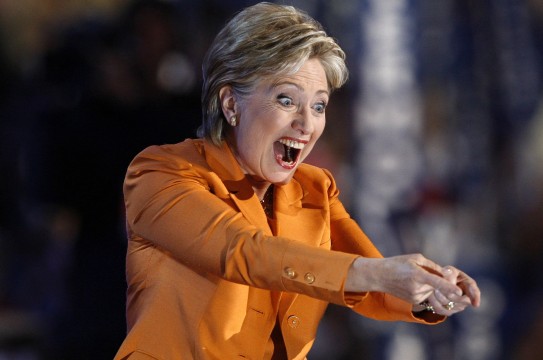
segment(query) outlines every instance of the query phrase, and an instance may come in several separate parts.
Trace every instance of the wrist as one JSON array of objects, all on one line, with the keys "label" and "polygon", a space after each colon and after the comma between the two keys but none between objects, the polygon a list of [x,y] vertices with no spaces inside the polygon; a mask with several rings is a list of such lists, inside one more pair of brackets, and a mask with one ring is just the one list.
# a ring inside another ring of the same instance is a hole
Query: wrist
[{"label": "wrist", "polygon": [[375,261],[379,259],[359,257],[354,260],[349,269],[345,285],[345,291],[350,292],[363,292],[380,291],[378,288],[378,282],[374,280],[374,273]]}]

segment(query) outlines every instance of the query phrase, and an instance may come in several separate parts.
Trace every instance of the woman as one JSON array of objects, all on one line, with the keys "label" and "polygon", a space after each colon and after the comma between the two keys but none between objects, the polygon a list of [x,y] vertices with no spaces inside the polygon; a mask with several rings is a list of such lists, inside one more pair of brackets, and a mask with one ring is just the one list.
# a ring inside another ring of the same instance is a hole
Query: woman
[{"label": "woman", "polygon": [[314,19],[291,7],[262,3],[246,9],[233,18],[217,36],[204,60],[203,120],[198,139],[190,139],[178,144],[150,147],[138,155],[129,167],[124,187],[129,239],[127,261],[128,298],[127,303],[128,334],[117,355],[116,359],[304,359],[314,341],[317,327],[328,303],[340,304],[374,319],[434,323],[469,306],[478,306],[480,295],[476,282],[454,267],[443,268],[420,255],[409,255],[384,259],[341,205],[333,177],[328,171],[302,163],[324,130],[326,107],[332,91],[343,85],[347,78],[343,52]]}]

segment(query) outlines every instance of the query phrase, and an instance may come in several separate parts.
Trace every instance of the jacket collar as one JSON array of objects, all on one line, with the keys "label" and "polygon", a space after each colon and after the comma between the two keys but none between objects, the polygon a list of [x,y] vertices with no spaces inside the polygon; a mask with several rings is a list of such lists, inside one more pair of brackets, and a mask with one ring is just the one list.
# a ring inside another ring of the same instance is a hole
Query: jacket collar
[{"label": "jacket collar", "polygon": [[247,219],[253,224],[264,230],[269,235],[273,234],[268,224],[267,219],[261,206],[260,202],[253,189],[249,181],[241,169],[231,150],[225,141],[221,146],[217,146],[205,140],[204,141],[204,146],[206,162],[222,181],[228,191],[228,195]]},{"label": "jacket collar", "polygon": [[[221,179],[227,193],[223,193],[223,197],[230,197],[245,217],[254,225],[262,229],[269,235],[273,235],[262,207],[249,181],[241,169],[231,150],[225,141],[220,147],[204,140],[205,159],[212,171]],[[274,209],[276,217],[276,235],[290,235],[299,240],[317,245],[323,229],[315,224],[322,224],[322,214],[320,208],[303,207],[304,189],[296,178],[297,173],[288,184],[276,186],[274,194]]]},{"label": "jacket collar", "polygon": [[[261,208],[259,200],[254,192],[252,187],[239,165],[227,143],[223,142],[221,146],[217,146],[208,141],[203,140],[205,158],[207,163],[223,182],[230,196],[245,216],[255,224],[266,228],[268,227],[267,220],[263,211],[256,210]],[[299,183],[293,178],[288,184],[276,187],[274,202],[277,211],[285,213],[290,213],[289,209],[296,208],[301,208],[301,200],[303,197],[303,190]]]},{"label": "jacket collar", "polygon": [[[221,146],[217,146],[209,142],[204,140],[204,146],[206,162],[210,167],[222,180],[229,192],[244,200],[251,198],[252,196],[256,197],[250,183],[241,169],[230,148],[226,142],[223,142]],[[300,202],[303,197],[303,190],[299,183],[293,178],[288,184],[276,187],[276,199],[279,197],[280,202],[288,206],[299,205],[297,206],[302,207]]]},{"label": "jacket collar", "polygon": [[248,182],[245,178],[245,176],[233,154],[226,142],[224,142],[219,147],[206,140],[203,140],[205,158],[207,163],[210,167],[224,182],[229,191],[236,193],[240,191]]}]

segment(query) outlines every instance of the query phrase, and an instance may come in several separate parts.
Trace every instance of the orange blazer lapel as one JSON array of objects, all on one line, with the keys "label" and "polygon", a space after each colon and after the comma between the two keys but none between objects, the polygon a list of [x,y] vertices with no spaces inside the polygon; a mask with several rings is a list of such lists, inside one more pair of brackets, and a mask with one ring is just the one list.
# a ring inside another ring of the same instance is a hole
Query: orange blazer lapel
[{"label": "orange blazer lapel", "polygon": [[[204,140],[204,148],[206,161],[218,178],[214,180],[214,184],[221,188],[223,183],[226,190],[226,194],[215,194],[220,197],[229,196],[248,221],[265,231],[267,235],[273,235],[269,227],[266,216],[258,199],[245,175],[242,171],[226,142],[223,143],[221,147],[216,146]],[[222,184],[215,184],[218,182]]]},{"label": "orange blazer lapel", "polygon": [[288,184],[276,187],[275,204],[276,208],[277,232],[279,236],[283,236],[315,246],[319,246],[324,241],[329,239],[323,239],[326,228],[326,223],[325,219],[326,213],[322,207],[324,204],[304,204],[304,190],[298,181],[293,178]]}]

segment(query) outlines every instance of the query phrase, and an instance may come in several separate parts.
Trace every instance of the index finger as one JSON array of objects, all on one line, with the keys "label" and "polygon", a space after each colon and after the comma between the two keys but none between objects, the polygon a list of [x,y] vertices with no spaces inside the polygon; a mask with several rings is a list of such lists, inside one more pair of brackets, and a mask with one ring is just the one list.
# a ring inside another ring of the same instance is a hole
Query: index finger
[{"label": "index finger", "polygon": [[463,292],[461,288],[455,284],[451,283],[446,279],[438,275],[431,273],[427,272],[426,278],[426,282],[434,288],[439,290],[448,297],[449,294],[458,296],[462,296]]},{"label": "index finger", "polygon": [[452,283],[443,277],[443,268],[439,265],[432,261],[421,256],[416,263],[425,271],[424,278],[425,276],[424,282],[430,285],[435,289],[440,289],[441,292],[445,294],[454,294],[460,297],[463,293],[462,289],[455,284]]},{"label": "index finger", "polygon": [[463,272],[461,272],[459,279],[457,283],[469,298],[471,300],[471,304],[475,307],[480,306],[480,302],[481,294],[480,290],[475,280]]},{"label": "index finger", "polygon": [[428,272],[435,275],[442,276],[443,270],[441,266],[434,262],[419,254],[418,258],[416,260],[416,264],[421,267]]}]

